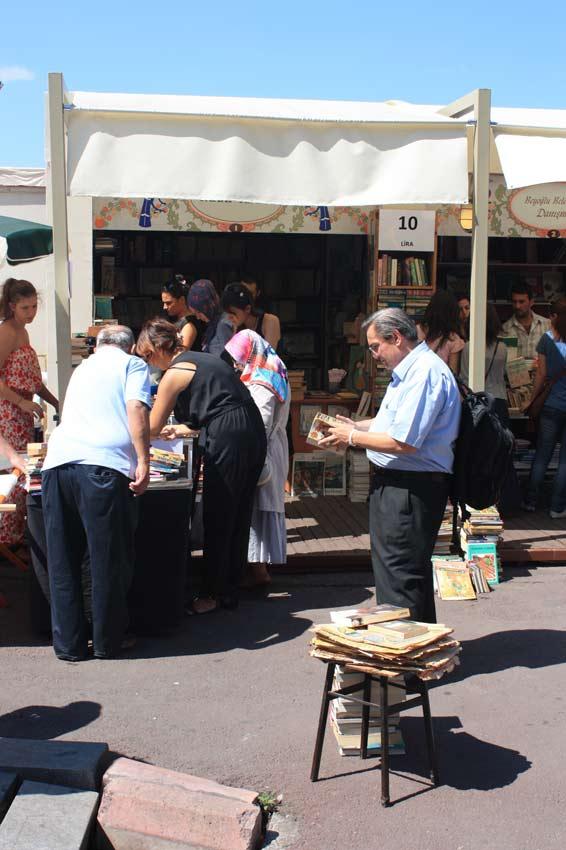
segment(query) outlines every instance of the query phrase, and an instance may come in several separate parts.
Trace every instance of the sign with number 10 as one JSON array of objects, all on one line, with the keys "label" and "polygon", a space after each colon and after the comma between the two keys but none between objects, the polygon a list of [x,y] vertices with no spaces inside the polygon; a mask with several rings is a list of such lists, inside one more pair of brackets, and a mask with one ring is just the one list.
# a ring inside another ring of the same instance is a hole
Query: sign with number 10
[{"label": "sign with number 10", "polygon": [[378,243],[380,251],[427,252],[434,252],[435,228],[436,211],[389,209],[382,209],[379,213],[379,232]]}]

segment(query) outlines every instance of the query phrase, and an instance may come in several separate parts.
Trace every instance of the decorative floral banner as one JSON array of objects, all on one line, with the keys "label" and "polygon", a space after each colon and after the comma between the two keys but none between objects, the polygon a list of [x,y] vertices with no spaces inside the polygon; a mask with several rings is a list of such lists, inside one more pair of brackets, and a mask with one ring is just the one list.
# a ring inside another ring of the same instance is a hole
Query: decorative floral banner
[{"label": "decorative floral banner", "polygon": [[205,202],[154,198],[136,199],[116,199],[106,198],[93,200],[94,229],[124,230],[151,229],[162,231],[191,232],[210,231],[241,233],[312,233],[367,234],[369,208],[359,207],[306,207],[253,204],[233,202]]},{"label": "decorative floral banner", "polygon": [[[161,231],[194,232],[216,231],[221,232],[244,233],[367,234],[370,207],[306,207],[253,204],[234,202],[209,202],[153,198],[137,199],[122,199],[102,198],[93,201],[93,223],[95,229],[132,230],[152,228]],[[489,223],[490,237],[566,237],[566,183],[547,184],[508,192],[502,176],[492,176],[490,180]],[[445,205],[437,209],[437,235],[467,236],[471,234],[460,226],[461,207]]]}]

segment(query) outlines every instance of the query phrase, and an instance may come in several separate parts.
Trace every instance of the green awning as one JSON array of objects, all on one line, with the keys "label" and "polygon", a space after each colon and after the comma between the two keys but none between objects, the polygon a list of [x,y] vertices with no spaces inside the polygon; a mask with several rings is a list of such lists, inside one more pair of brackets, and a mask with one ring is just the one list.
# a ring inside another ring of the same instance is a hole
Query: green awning
[{"label": "green awning", "polygon": [[0,216],[0,240],[4,243],[0,248],[0,259],[5,258],[9,265],[15,265],[37,259],[53,253],[53,243],[52,228],[46,225],[5,216]]}]

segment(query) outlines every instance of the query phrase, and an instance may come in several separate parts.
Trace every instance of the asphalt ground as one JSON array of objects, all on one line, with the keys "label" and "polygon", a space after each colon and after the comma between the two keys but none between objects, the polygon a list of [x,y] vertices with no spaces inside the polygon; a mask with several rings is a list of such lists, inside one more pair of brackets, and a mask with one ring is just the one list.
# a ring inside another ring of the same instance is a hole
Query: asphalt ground
[{"label": "asphalt ground", "polygon": [[347,847],[396,850],[563,850],[566,845],[564,768],[566,764],[566,565],[506,569],[506,580],[490,595],[475,602],[439,602],[439,619],[453,626],[463,645],[461,668],[432,687],[431,696],[443,786],[431,789],[427,774],[422,724],[418,709],[406,713],[401,723],[409,754],[392,758],[391,792],[394,806],[381,808],[379,761],[339,756],[332,734],[327,734],[319,783],[311,784],[309,775],[325,668],[308,654],[309,628],[313,622],[325,622],[330,608],[368,602],[371,598],[370,573],[278,575],[268,600],[245,598],[237,611],[187,618],[176,637],[140,639],[135,649],[118,661],[58,662],[49,645],[30,636],[25,578],[9,567],[0,567],[0,587],[9,598],[11,607],[0,611],[0,735],[108,742],[111,752],[284,797],[266,840],[270,850],[343,850]]}]

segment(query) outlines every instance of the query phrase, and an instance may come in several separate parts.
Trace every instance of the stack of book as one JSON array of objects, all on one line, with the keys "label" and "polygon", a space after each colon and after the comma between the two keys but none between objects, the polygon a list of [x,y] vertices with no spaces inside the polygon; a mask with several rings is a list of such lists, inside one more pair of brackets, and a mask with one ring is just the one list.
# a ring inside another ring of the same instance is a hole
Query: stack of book
[{"label": "stack of book", "polygon": [[466,561],[478,564],[491,588],[500,582],[500,564],[497,552],[497,548],[503,529],[503,523],[495,505],[482,510],[476,510],[467,506],[466,507],[471,516],[463,522],[460,534],[461,545]]},{"label": "stack of book", "polygon": [[409,614],[408,610],[389,605],[378,605],[359,610],[343,624],[337,622],[314,626],[310,653],[313,657],[347,666],[348,672],[366,672],[376,676],[385,676],[393,678],[407,674],[413,674],[424,680],[437,679],[456,667],[461,646],[452,636],[452,629],[440,624],[421,623],[404,619]]},{"label": "stack of book", "polygon": [[391,380],[391,372],[383,367],[377,366],[374,387],[374,408],[378,408],[385,394]]},{"label": "stack of book", "polygon": [[47,452],[47,443],[28,443],[26,454],[26,490],[30,493],[36,493],[41,492],[42,468]]},{"label": "stack of book", "polygon": [[[535,455],[535,450],[530,441],[526,439],[516,438],[515,441],[513,457],[513,463],[516,473],[521,476],[528,476],[530,472]],[[555,447],[547,468],[547,476],[552,477],[558,467],[560,450],[560,446],[558,443]]]},{"label": "stack of book", "polygon": [[[362,707],[359,703],[340,697],[332,700],[329,716],[329,721],[338,744],[340,756],[360,755],[362,718]],[[373,704],[370,708],[368,742],[367,749],[370,754],[381,751],[382,735],[380,713],[380,692],[379,683],[374,681],[371,686],[370,700]],[[402,754],[406,751],[399,726],[399,714],[389,715],[388,729],[389,733],[389,747],[391,754]],[[333,683],[333,689],[340,689],[363,682],[363,674],[353,671],[349,671],[343,666],[337,665]],[[389,686],[389,704],[401,703],[405,697],[405,691],[402,687]],[[361,690],[353,695],[359,698],[363,697]]]},{"label": "stack of book", "polygon": [[348,496],[350,501],[355,502],[366,502],[369,496],[370,480],[370,464],[367,458],[365,451],[353,449],[348,452],[349,465],[348,484]]},{"label": "stack of book", "polygon": [[293,400],[303,400],[305,396],[306,387],[304,370],[290,370],[288,373],[288,379],[291,391],[291,396]]},{"label": "stack of book", "polygon": [[437,556],[450,555],[452,548],[453,524],[453,508],[451,502],[448,500],[433,552],[433,556]]},{"label": "stack of book", "polygon": [[185,459],[183,454],[163,450],[150,446],[150,481],[157,481],[170,480],[178,478]]},{"label": "stack of book", "polygon": [[478,595],[491,592],[486,578],[480,566],[473,561],[469,562],[461,559],[454,558],[452,559],[433,559],[433,569],[435,590],[442,600],[475,600]]},{"label": "stack of book", "polygon": [[407,290],[405,312],[414,319],[418,319],[422,317],[430,300],[431,293],[424,294],[416,290]]},{"label": "stack of book", "polygon": [[80,365],[80,363],[90,355],[90,351],[86,334],[73,334],[71,338],[71,347],[72,367]]},{"label": "stack of book", "polygon": [[405,292],[401,289],[395,289],[394,287],[380,286],[377,293],[378,295],[378,302],[377,309],[394,308],[405,309]]}]

